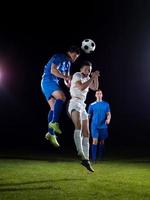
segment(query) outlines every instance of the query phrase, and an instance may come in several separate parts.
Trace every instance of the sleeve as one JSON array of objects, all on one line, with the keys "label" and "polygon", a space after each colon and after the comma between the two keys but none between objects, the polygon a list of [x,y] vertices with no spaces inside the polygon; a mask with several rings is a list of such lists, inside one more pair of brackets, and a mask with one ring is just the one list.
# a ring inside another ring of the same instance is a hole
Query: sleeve
[{"label": "sleeve", "polygon": [[52,63],[56,65],[59,65],[63,60],[62,56],[58,54],[55,54],[52,58]]},{"label": "sleeve", "polygon": [[69,61],[67,65],[68,65],[68,66],[66,71],[65,71],[69,76],[70,74],[71,63]]},{"label": "sleeve", "polygon": [[77,72],[77,74],[76,72],[73,76],[73,81],[75,82],[80,81],[82,77],[81,78],[81,74]]},{"label": "sleeve", "polygon": [[105,112],[112,112],[110,110],[110,106],[108,102],[107,105],[107,111]]},{"label": "sleeve", "polygon": [[88,113],[91,117],[93,114],[93,109],[91,103],[88,108]]}]

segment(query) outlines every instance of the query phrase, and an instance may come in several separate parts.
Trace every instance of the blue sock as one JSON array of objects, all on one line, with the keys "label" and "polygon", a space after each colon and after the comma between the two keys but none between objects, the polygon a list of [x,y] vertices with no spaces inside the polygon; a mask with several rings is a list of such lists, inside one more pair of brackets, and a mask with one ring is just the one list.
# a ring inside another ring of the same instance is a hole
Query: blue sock
[{"label": "blue sock", "polygon": [[99,144],[99,160],[102,160],[103,159],[104,151],[104,144]]},{"label": "blue sock", "polygon": [[53,117],[52,121],[55,122],[59,122],[59,120],[63,107],[64,101],[60,99],[57,99],[55,102],[54,106]]},{"label": "blue sock", "polygon": [[[52,121],[53,115],[53,111],[51,109],[48,114],[48,124]],[[48,127],[48,131],[51,135],[55,135],[54,131],[52,131],[54,130]]]},{"label": "blue sock", "polygon": [[92,144],[92,161],[96,161],[97,149],[97,145],[96,144]]}]

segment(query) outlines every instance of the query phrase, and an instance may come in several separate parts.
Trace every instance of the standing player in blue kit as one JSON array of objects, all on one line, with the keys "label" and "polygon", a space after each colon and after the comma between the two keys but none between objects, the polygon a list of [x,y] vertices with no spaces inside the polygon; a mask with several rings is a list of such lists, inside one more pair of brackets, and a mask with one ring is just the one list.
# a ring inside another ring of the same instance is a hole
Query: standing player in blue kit
[{"label": "standing player in blue kit", "polygon": [[101,160],[103,159],[104,151],[104,142],[105,140],[108,136],[108,126],[110,122],[111,118],[110,106],[108,102],[102,100],[103,96],[103,94],[101,90],[97,90],[95,94],[96,98],[96,101],[90,104],[88,110],[89,117],[91,122],[91,127],[92,144],[91,153],[92,157],[92,161],[96,162],[97,152],[97,146],[99,147],[98,152],[99,156],[99,160]]}]

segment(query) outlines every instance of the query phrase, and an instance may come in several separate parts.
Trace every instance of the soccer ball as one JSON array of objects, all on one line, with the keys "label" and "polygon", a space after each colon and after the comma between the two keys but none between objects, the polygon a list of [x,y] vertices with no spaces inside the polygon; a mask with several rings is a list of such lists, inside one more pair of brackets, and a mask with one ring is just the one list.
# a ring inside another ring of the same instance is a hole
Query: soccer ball
[{"label": "soccer ball", "polygon": [[81,48],[85,53],[89,54],[93,52],[95,50],[96,46],[95,42],[91,39],[84,39],[82,42]]}]

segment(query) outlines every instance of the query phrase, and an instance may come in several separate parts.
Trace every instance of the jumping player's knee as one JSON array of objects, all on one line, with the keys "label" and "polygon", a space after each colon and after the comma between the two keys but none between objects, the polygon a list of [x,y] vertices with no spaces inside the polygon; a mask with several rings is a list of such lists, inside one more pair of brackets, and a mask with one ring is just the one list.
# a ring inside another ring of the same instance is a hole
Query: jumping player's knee
[{"label": "jumping player's knee", "polygon": [[64,94],[60,94],[58,95],[57,95],[56,99],[59,100],[57,99],[64,101],[65,103],[66,99],[66,98]]},{"label": "jumping player's knee", "polygon": [[81,131],[82,124],[81,126],[80,120],[73,120],[73,124],[74,122],[75,129],[80,129]]},{"label": "jumping player's knee", "polygon": [[81,124],[78,122],[77,122],[73,125],[75,125],[75,129],[80,129],[81,131]]},{"label": "jumping player's knee", "polygon": [[89,137],[90,135],[89,131],[88,130],[84,131],[86,130],[82,130],[82,133],[84,137]]},{"label": "jumping player's knee", "polygon": [[54,98],[50,98],[48,101],[49,105],[51,109],[52,111],[54,106],[55,100]]}]

